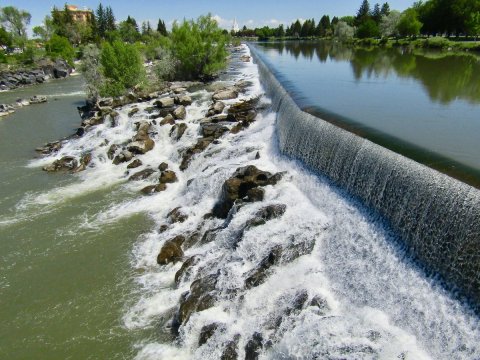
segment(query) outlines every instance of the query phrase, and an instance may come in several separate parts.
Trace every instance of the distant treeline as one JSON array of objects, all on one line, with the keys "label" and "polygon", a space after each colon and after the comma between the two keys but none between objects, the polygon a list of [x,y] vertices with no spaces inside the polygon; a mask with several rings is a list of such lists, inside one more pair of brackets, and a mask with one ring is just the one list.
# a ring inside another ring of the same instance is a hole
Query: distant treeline
[{"label": "distant treeline", "polygon": [[391,10],[388,2],[381,5],[377,2],[372,8],[368,0],[364,0],[355,15],[340,17],[321,16],[318,22],[313,18],[302,22],[298,20],[285,28],[283,24],[275,28],[265,27],[250,29],[245,26],[233,35],[243,37],[257,37],[261,39],[290,37],[289,38],[329,37],[334,36],[344,39],[352,38],[413,37],[420,35],[436,36],[441,35],[447,36],[456,35],[471,36],[476,38],[480,33],[480,0],[437,0],[417,1],[409,8],[402,12]]}]

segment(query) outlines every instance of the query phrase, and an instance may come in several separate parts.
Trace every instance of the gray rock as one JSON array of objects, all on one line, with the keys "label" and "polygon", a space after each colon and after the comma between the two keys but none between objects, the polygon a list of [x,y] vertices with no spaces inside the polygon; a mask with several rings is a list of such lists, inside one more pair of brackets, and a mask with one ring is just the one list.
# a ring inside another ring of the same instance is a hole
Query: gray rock
[{"label": "gray rock", "polygon": [[179,106],[179,107],[174,110],[173,115],[176,118],[174,119],[183,120],[186,118],[186,110],[184,106],[182,105]]},{"label": "gray rock", "polygon": [[229,89],[220,91],[214,93],[213,97],[212,97],[214,101],[234,99],[238,97],[238,91],[237,91],[234,89]]},{"label": "gray rock", "polygon": [[167,97],[159,99],[153,104],[156,106],[160,108],[164,108],[173,106],[174,104],[174,98],[170,97]]}]

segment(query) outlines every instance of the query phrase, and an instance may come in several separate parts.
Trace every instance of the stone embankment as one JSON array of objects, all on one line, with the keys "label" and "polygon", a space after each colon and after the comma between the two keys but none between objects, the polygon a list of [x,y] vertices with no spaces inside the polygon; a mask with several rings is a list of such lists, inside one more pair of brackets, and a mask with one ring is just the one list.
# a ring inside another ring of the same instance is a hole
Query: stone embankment
[{"label": "stone embankment", "polygon": [[55,62],[43,61],[38,64],[36,69],[28,70],[10,71],[0,72],[0,90],[2,91],[13,90],[20,87],[43,83],[49,79],[55,79],[68,77],[72,71],[72,67],[62,60],[58,60]]}]

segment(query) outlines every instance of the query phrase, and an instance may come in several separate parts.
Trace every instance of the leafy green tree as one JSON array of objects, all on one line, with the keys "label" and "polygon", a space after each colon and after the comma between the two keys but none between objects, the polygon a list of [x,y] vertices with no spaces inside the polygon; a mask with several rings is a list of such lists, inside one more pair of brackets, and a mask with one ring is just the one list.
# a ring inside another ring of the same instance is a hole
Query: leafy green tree
[{"label": "leafy green tree", "polygon": [[398,25],[400,21],[401,16],[400,12],[394,10],[389,13],[389,15],[383,15],[382,18],[381,22],[379,27],[381,36],[386,37],[390,37],[392,36],[397,37],[400,35],[398,31]]},{"label": "leafy green tree", "polygon": [[171,50],[173,55],[179,62],[178,68],[179,72],[179,76],[185,79],[190,79],[210,77],[226,66],[226,59],[227,55],[226,46],[228,42],[228,37],[223,34],[216,21],[209,15],[200,17],[195,21],[188,21],[184,20],[181,24],[174,23],[171,34]]},{"label": "leafy green tree", "polygon": [[376,22],[372,19],[368,19],[364,21],[363,21],[358,28],[356,33],[357,37],[362,39],[365,38],[374,38],[379,36],[379,28]]},{"label": "leafy green tree", "polygon": [[[339,19],[339,21],[342,21],[348,24],[349,26],[354,27],[355,25],[355,17],[351,16],[344,16]],[[333,25],[333,21],[332,19],[332,23]],[[338,23],[338,18],[337,21]]]},{"label": "leafy green tree", "polygon": [[12,46],[13,42],[11,34],[7,31],[6,31],[4,27],[0,27],[0,47],[6,50]]},{"label": "leafy green tree", "polygon": [[469,34],[474,36],[475,37],[475,41],[477,41],[478,36],[480,33],[480,12],[477,11],[477,12],[470,14],[470,19],[466,22],[467,30]]},{"label": "leafy green tree", "polygon": [[275,36],[281,38],[285,36],[285,30],[283,24],[280,24],[278,28],[275,31]]},{"label": "leafy green tree", "polygon": [[135,46],[130,44],[126,44],[120,41],[114,41],[112,44],[105,42],[102,47],[100,58],[101,71],[106,81],[100,90],[100,96],[119,96],[123,94],[128,90],[139,84],[145,80],[145,69],[139,53]]},{"label": "leafy green tree", "polygon": [[136,42],[140,38],[140,34],[135,26],[132,22],[127,19],[126,21],[122,21],[119,25],[118,28],[118,32],[121,39],[125,42],[132,43]]},{"label": "leafy green tree", "polygon": [[334,37],[340,40],[341,41],[347,41],[353,38],[354,36],[355,31],[353,27],[342,21],[338,21],[334,26]]},{"label": "leafy green tree", "polygon": [[299,37],[301,33],[302,27],[302,25],[298,19],[297,19],[295,23],[293,25],[292,23],[291,32],[291,36]]},{"label": "leafy green tree", "polygon": [[415,9],[411,8],[404,11],[400,18],[398,25],[398,31],[401,36],[416,36],[419,34],[423,24],[418,20],[418,15]]},{"label": "leafy green tree", "polygon": [[100,49],[94,44],[88,44],[83,50],[83,54],[82,61],[80,69],[86,81],[86,89],[87,97],[95,102],[100,95],[100,91],[105,85],[105,79],[101,71],[100,60]]},{"label": "leafy green tree", "polygon": [[50,16],[46,16],[45,18],[42,26],[36,26],[32,29],[35,36],[39,38],[44,42],[48,41],[55,32],[55,27],[53,21],[53,20]]},{"label": "leafy green tree", "polygon": [[70,43],[67,38],[59,36],[60,35],[53,34],[49,41],[45,44],[45,48],[48,56],[54,59],[60,58],[66,61],[73,66],[74,55],[75,57],[75,51]]},{"label": "leafy green tree", "polygon": [[8,6],[0,9],[0,23],[11,35],[13,43],[19,46],[24,50],[27,39],[27,25],[29,25],[31,18],[31,14],[24,10],[20,10],[12,6]]}]

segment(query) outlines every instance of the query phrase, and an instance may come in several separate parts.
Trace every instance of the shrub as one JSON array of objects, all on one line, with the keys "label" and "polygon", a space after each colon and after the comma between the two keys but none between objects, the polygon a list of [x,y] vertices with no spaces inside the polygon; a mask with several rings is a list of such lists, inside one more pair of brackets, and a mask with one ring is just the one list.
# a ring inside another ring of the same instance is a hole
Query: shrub
[{"label": "shrub", "polygon": [[70,43],[67,38],[59,36],[54,34],[49,41],[45,44],[45,48],[48,56],[49,56],[53,59],[61,58],[66,61],[71,65],[73,65],[74,55],[75,57],[75,51]]},{"label": "shrub", "polygon": [[443,37],[434,37],[432,38],[428,38],[425,42],[425,46],[429,48],[440,49],[446,48],[448,47],[450,43],[449,40]]},{"label": "shrub", "polygon": [[106,41],[103,45],[100,56],[101,72],[105,79],[105,82],[100,90],[100,96],[120,96],[128,90],[141,83],[146,79],[144,66],[137,48],[133,45],[123,43],[120,41],[115,41],[111,44]]},{"label": "shrub", "polygon": [[211,15],[198,17],[197,21],[188,21],[184,20],[181,24],[174,23],[171,35],[171,50],[173,55],[178,61],[177,74],[180,78],[185,79],[210,78],[217,72],[225,67],[227,54],[226,47],[228,40],[228,35],[225,35]]},{"label": "shrub", "polygon": [[95,44],[85,46],[83,50],[82,63],[80,69],[82,72],[86,81],[86,89],[87,97],[91,100],[96,101],[99,95],[100,89],[104,86],[105,80],[103,75],[100,70],[100,65],[99,61],[100,55],[100,50]]},{"label": "shrub", "polygon": [[158,53],[159,59],[155,66],[155,73],[158,79],[162,81],[169,81],[173,80],[175,76],[175,72],[177,63],[171,52],[162,48],[158,48]]}]

